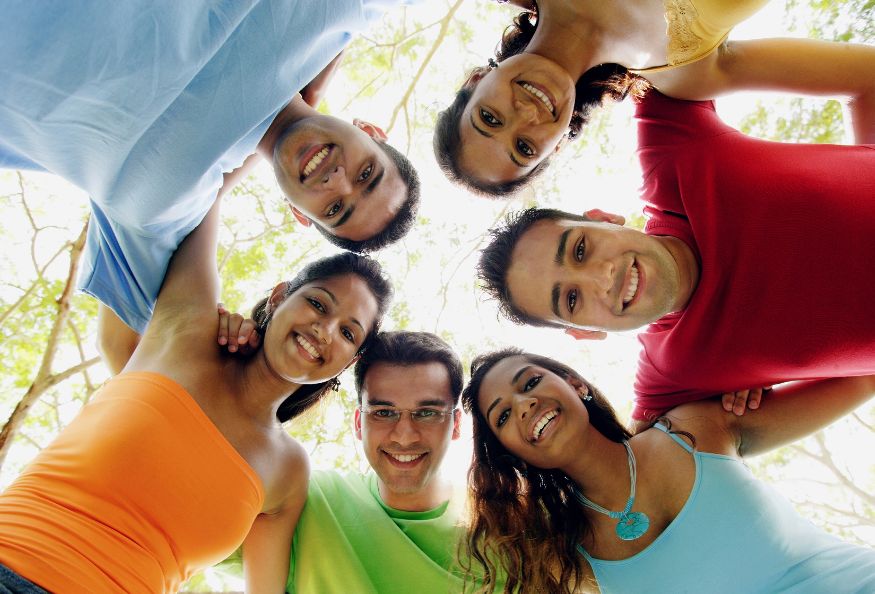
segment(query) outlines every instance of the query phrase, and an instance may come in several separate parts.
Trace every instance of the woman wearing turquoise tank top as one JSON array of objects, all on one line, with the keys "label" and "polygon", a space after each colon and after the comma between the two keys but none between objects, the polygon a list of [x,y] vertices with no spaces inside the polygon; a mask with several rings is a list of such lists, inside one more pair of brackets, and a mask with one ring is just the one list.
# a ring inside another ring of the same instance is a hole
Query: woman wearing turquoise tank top
[{"label": "woman wearing turquoise tank top", "polygon": [[474,417],[474,453],[468,481],[472,500],[467,549],[473,563],[482,565],[493,576],[500,565],[509,575],[505,592],[542,593],[596,592],[746,594],[875,592],[875,550],[851,545],[831,536],[798,515],[790,503],[754,477],[740,459],[761,453],[821,429],[875,395],[875,377],[857,377],[802,383],[775,389],[761,407],[737,418],[714,400],[685,404],[670,411],[653,427],[631,437],[601,393],[572,369],[551,359],[509,349],[480,356],[472,363],[471,380],[462,395],[462,404]]},{"label": "woman wearing turquoise tank top", "polygon": [[551,155],[562,146],[563,141],[577,136],[593,110],[609,100],[621,100],[628,94],[641,94],[650,84],[666,95],[677,99],[704,100],[741,89],[763,89],[805,94],[867,96],[870,106],[875,100],[875,85],[869,75],[875,62],[875,47],[799,39],[768,39],[726,42],[730,29],[759,10],[767,0],[639,0],[632,2],[582,2],[575,0],[511,0],[525,10],[506,31],[489,67],[474,67],[451,105],[437,117],[433,150],[446,177],[481,195],[500,196],[512,193],[543,171]]}]

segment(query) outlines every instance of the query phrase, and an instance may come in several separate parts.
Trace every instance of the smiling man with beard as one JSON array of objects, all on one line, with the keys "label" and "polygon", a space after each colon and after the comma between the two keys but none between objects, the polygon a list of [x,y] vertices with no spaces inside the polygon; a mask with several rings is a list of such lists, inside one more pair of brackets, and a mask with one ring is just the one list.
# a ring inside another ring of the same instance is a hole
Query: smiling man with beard
[{"label": "smiling man with beard", "polygon": [[441,338],[425,332],[384,332],[370,345],[354,370],[359,401],[354,420],[356,437],[362,441],[364,453],[374,472],[365,474],[315,470],[311,476],[307,502],[295,531],[287,589],[290,594],[323,594],[327,592],[354,592],[358,594],[443,594],[462,591],[463,578],[456,559],[457,541],[465,532],[460,526],[461,502],[451,498],[452,486],[440,476],[440,468],[451,441],[458,438],[461,413],[457,406],[462,386],[462,366],[457,356]]},{"label": "smiling man with beard", "polygon": [[[364,126],[366,131],[314,111],[298,93],[312,82],[324,85],[345,45],[402,0],[260,0],[185,2],[158,0],[99,3],[82,0],[44,4],[16,0],[4,3],[0,29],[0,166],[50,171],[88,192],[93,212],[78,286],[104,303],[128,326],[141,333],[146,326],[172,252],[208,211],[218,193],[230,189],[261,154],[274,161],[278,179],[301,220],[313,221],[327,238],[347,249],[370,252],[400,238],[412,224],[420,191],[415,172],[405,157],[387,145],[378,130]],[[292,143],[303,123],[321,132],[304,145]],[[278,138],[293,144],[288,151],[275,150]],[[314,103],[320,93],[304,94]]]}]

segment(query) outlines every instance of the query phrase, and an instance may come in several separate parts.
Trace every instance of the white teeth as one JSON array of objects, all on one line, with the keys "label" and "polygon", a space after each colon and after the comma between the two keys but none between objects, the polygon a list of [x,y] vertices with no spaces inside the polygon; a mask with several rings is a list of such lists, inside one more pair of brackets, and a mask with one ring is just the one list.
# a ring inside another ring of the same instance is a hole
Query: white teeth
[{"label": "white teeth", "polygon": [[533,429],[532,438],[533,441],[537,441],[541,436],[543,432],[547,426],[554,418],[558,416],[558,412],[554,410],[549,412],[542,416],[539,420],[535,425]]},{"label": "white teeth", "polygon": [[318,359],[320,356],[319,351],[305,338],[301,335],[297,335],[296,339],[299,345],[309,354],[314,358]]},{"label": "white teeth", "polygon": [[425,455],[424,453],[416,454],[392,454],[387,452],[387,454],[396,460],[400,462],[405,463],[411,462],[420,458]]},{"label": "white teeth", "polygon": [[321,163],[328,154],[330,148],[326,146],[312,157],[305,166],[301,174],[305,177],[314,171]]},{"label": "white teeth", "polygon": [[629,285],[626,293],[623,299],[624,305],[629,303],[634,297],[637,291],[638,286],[639,276],[637,266],[633,264],[631,271],[631,277]]},{"label": "white teeth", "polygon": [[546,108],[551,114],[555,114],[555,110],[552,103],[547,95],[535,87],[530,84],[526,83],[521,83],[521,85],[524,89],[537,98],[544,104]]}]

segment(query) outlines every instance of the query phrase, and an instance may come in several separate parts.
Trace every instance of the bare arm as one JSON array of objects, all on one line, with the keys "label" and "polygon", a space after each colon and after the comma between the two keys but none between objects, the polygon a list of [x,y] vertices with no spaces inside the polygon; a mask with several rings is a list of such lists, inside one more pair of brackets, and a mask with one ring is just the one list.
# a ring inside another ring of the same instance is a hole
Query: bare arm
[{"label": "bare arm", "polygon": [[860,376],[817,381],[797,382],[776,388],[761,407],[740,417],[732,415],[728,427],[737,437],[737,452],[743,456],[757,455],[802,438],[823,428],[851,412],[875,396],[875,376]]},{"label": "bare arm", "polygon": [[300,95],[307,104],[315,108],[324,96],[328,86],[336,73],[337,68],[341,64],[343,57],[343,51],[341,51],[321,72],[300,91]]},{"label": "bare arm", "polygon": [[243,544],[244,575],[247,594],[284,594],[289,571],[289,564],[292,540],[297,523],[306,500],[309,471],[309,464],[306,454],[301,446],[295,442],[295,452],[290,458],[285,472],[286,495],[278,509],[270,513],[259,513]]},{"label": "bare arm", "polygon": [[875,143],[875,77],[870,73],[875,72],[875,46],[804,39],[775,38],[745,41],[729,41],[723,48],[704,59],[683,67],[648,75],[648,79],[664,93],[676,98],[696,100],[707,99],[739,90],[769,90],[811,95],[844,97],[850,108],[856,143]]},{"label": "bare arm", "polygon": [[749,456],[757,455],[807,436],[825,427],[854,410],[875,396],[875,376],[862,376],[813,381],[802,381],[782,385],[772,390],[770,394],[756,410],[748,410],[744,416],[737,416],[724,410],[719,400],[714,399],[695,402],[678,406],[667,414],[674,428],[691,432],[696,436],[697,448],[702,451],[731,455]]},{"label": "bare arm", "polygon": [[121,320],[109,307],[100,302],[98,310],[98,349],[105,363],[113,375],[120,373],[127,363],[140,340],[140,335]]}]

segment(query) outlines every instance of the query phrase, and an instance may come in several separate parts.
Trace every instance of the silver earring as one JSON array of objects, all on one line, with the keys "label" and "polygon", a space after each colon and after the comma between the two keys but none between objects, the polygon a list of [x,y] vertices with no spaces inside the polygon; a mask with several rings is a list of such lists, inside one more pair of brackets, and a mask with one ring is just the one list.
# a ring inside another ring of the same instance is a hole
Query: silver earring
[{"label": "silver earring", "polygon": [[488,66],[490,69],[494,69],[498,67],[498,63],[496,62],[494,58],[489,58],[487,64],[488,62]]}]

